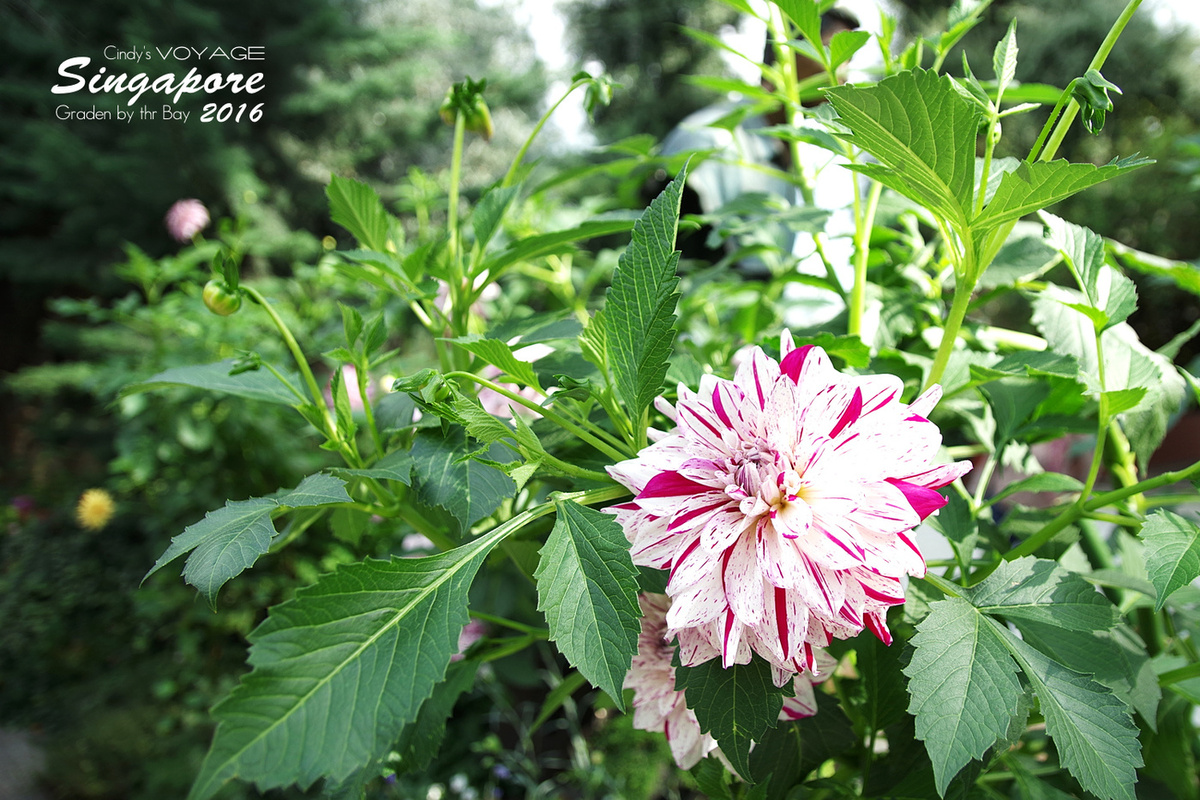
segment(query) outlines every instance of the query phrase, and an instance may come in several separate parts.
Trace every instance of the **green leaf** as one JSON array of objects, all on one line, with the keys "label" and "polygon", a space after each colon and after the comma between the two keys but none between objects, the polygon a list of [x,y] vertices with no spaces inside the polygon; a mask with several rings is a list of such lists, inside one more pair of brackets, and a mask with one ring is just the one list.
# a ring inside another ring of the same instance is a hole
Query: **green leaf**
[{"label": "green leaf", "polygon": [[753,775],[749,758],[752,741],[758,740],[768,728],[776,728],[783,703],[784,691],[773,685],[771,667],[765,660],[755,657],[747,664],[734,664],[727,668],[722,667],[720,658],[716,658],[693,667],[676,666],[676,689],[684,692],[687,706],[694,710],[703,732],[712,734],[738,774],[744,777]]},{"label": "green leaf", "polygon": [[912,644],[916,650],[904,673],[909,676],[910,712],[916,716],[916,736],[924,741],[933,765],[937,790],[942,795],[952,779],[970,760],[982,758],[985,752],[1006,733],[1011,719],[1017,712],[1017,699],[1022,690],[1016,674],[1017,665],[988,626],[986,619],[963,598],[950,598],[930,604],[930,615],[918,625]]},{"label": "green leaf", "polygon": [[817,0],[781,0],[776,4],[796,25],[805,39],[816,47],[822,47],[820,8]]},{"label": "green leaf", "polygon": [[[458,428],[445,437],[425,430],[417,435],[411,452],[413,461],[413,485],[423,503],[444,508],[454,516],[463,532],[468,531],[474,523],[489,515],[506,499],[515,494],[515,484],[502,471],[470,459],[463,433]],[[493,444],[488,456],[498,461],[507,460],[508,454],[502,446]]]},{"label": "green leaf", "polygon": [[960,227],[965,227],[974,194],[976,136],[981,119],[978,108],[959,94],[951,79],[920,68],[892,76],[874,85],[863,87],[846,86],[831,88],[827,93],[842,122],[852,133],[843,137],[877,158],[881,164],[858,167],[860,171],[898,191]]},{"label": "green leaf", "polygon": [[1004,175],[993,199],[972,223],[980,229],[994,228],[1060,201],[1084,189],[1153,162],[1146,159],[1130,158],[1100,167],[1091,164],[1071,163],[1064,160],[1029,162],[1022,162],[1017,169]]},{"label": "green leaf", "polygon": [[979,523],[971,509],[970,501],[956,490],[951,489],[946,492],[947,504],[935,515],[928,518],[927,523],[945,536],[950,543],[960,564],[969,564],[979,540]]},{"label": "green leaf", "polygon": [[993,56],[993,69],[997,84],[997,104],[1010,83],[1014,80],[1017,63],[1018,50],[1015,33],[1016,23],[1015,18],[1010,24],[1007,34],[996,46]]},{"label": "green leaf", "polygon": [[833,35],[829,43],[830,59],[830,68],[835,69],[842,64],[847,61],[871,39],[871,35],[868,31],[854,30],[842,30]]},{"label": "green leaf", "polygon": [[1114,416],[1136,408],[1140,405],[1148,390],[1144,387],[1135,387],[1127,389],[1108,391],[1101,394],[1107,399],[1108,413]]},{"label": "green leaf", "polygon": [[294,599],[272,608],[267,619],[250,636],[250,672],[213,711],[219,727],[188,799],[207,800],[232,778],[253,781],[261,791],[294,783],[305,789],[323,776],[336,784],[389,748],[443,677],[467,619],[467,590],[477,570],[498,537],[488,536],[446,553],[421,559],[372,560],[346,566],[297,591]]},{"label": "green leaf", "polygon": [[293,373],[280,372],[290,381],[285,386],[269,370],[256,370],[230,375],[230,371],[236,366],[237,359],[227,359],[216,363],[172,368],[159,373],[141,382],[126,386],[121,393],[122,397],[155,389],[178,386],[189,386],[241,397],[291,406],[304,402]]},{"label": "green leaf", "polygon": [[611,515],[567,501],[557,504],[558,519],[541,552],[541,560],[534,575],[538,585],[538,609],[545,612],[551,638],[571,664],[593,684],[607,693],[623,712],[622,685],[637,649],[641,613],[637,601],[638,573],[629,556],[629,546],[621,527]]},{"label": "green leaf", "polygon": [[680,254],[674,249],[682,189],[687,177],[686,166],[642,214],[634,228],[631,243],[620,257],[608,292],[604,310],[605,347],[619,393],[635,425],[660,391],[674,343],[678,277],[675,273]]},{"label": "green leaf", "polygon": [[339,475],[354,476],[397,481],[407,486],[411,485],[412,457],[407,451],[395,451],[386,455],[369,468],[360,469],[342,468],[333,468],[331,471]]},{"label": "green leaf", "polygon": [[1075,225],[1043,211],[1040,215],[1047,227],[1049,243],[1059,251],[1078,277],[1089,306],[1102,313],[1103,320],[1096,327],[1101,331],[1126,320],[1137,307],[1137,292],[1133,282],[1105,262],[1105,247],[1103,238],[1089,229]]},{"label": "green leaf", "polygon": [[870,362],[870,348],[856,335],[837,335],[827,332],[822,332],[814,336],[796,337],[795,342],[797,347],[810,344],[821,347],[828,355],[839,357],[848,367],[865,368]]},{"label": "green leaf", "polygon": [[201,592],[212,606],[222,585],[252,565],[267,551],[276,532],[271,519],[272,512],[280,508],[312,507],[351,502],[342,481],[330,475],[320,473],[306,477],[294,490],[242,501],[228,501],[224,507],[207,513],[204,519],[189,526],[175,538],[144,577],[149,577],[163,566],[190,551],[183,573],[184,580]]},{"label": "green leaf", "polygon": [[1155,611],[1161,610],[1170,595],[1200,576],[1200,527],[1191,521],[1171,511],[1163,509],[1155,512],[1148,517],[1141,529],[1141,538],[1146,544],[1146,566],[1149,577],[1157,592]]},{"label": "green leaf", "polygon": [[1050,386],[1043,381],[1030,378],[1013,378],[998,379],[979,388],[987,398],[995,419],[994,447],[999,448],[1012,439],[1021,425],[1033,415],[1037,408],[1050,394]]},{"label": "green leaf", "polygon": [[[848,718],[837,700],[821,691],[815,691],[818,712],[813,716],[796,721],[790,726],[798,731],[801,743],[799,772],[803,777],[830,758],[842,755],[851,751],[860,744],[860,740]],[[789,726],[780,724],[781,729]]]},{"label": "green leaf", "polygon": [[1014,620],[1027,620],[1054,625],[1065,630],[1080,631],[1094,631],[1107,630],[1117,623],[1116,611],[1111,602],[1078,574],[1069,571],[1052,561],[1027,556],[1001,564],[988,579],[968,591],[969,600],[980,612],[999,614]]},{"label": "green leaf", "polygon": [[597,237],[627,231],[634,227],[634,219],[622,214],[612,213],[583,223],[575,228],[547,233],[520,239],[484,263],[483,270],[488,272],[493,280],[501,274],[505,269],[513,264],[569,250],[572,243]]},{"label": "green leaf", "polygon": [[1126,704],[1110,691],[1087,676],[1071,670],[1005,631],[1002,635],[1037,693],[1048,733],[1055,743],[1061,762],[1087,791],[1104,800],[1133,800],[1137,768],[1142,766],[1138,733]]},{"label": "green leaf", "polygon": [[403,772],[425,770],[437,754],[444,739],[446,724],[459,697],[473,687],[479,662],[462,660],[450,664],[446,672],[445,680],[435,686],[431,694],[421,705],[415,720],[405,726],[394,748],[402,760]]},{"label": "green leaf", "polygon": [[366,184],[334,175],[325,190],[330,203],[331,219],[354,235],[360,244],[367,249],[383,252],[387,251],[390,217],[374,189]]},{"label": "green leaf", "polygon": [[485,249],[496,231],[505,212],[520,189],[519,185],[507,187],[494,187],[483,194],[473,211],[471,217],[475,238],[475,245],[481,250]]},{"label": "green leaf", "polygon": [[906,652],[901,648],[885,645],[875,636],[861,636],[856,639],[856,664],[859,671],[863,696],[862,713],[868,729],[874,731],[882,730],[900,721],[904,718],[909,701],[906,683],[902,669],[902,658]]},{"label": "green leaf", "polygon": [[538,380],[531,364],[516,357],[511,347],[502,341],[472,334],[467,336],[445,340],[497,367],[521,384],[541,390]]},{"label": "green leaf", "polygon": [[1031,492],[1036,493],[1047,492],[1060,493],[1081,491],[1085,486],[1073,476],[1057,473],[1039,473],[1010,484],[988,501],[989,505],[996,503],[1014,494],[1022,492]]}]

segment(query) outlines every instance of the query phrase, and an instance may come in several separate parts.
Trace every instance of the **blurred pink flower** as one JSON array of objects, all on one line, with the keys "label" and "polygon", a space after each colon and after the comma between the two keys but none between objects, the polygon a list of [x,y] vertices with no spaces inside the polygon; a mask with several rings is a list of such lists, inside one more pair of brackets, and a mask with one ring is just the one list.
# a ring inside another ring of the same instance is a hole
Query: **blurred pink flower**
[{"label": "blurred pink flower", "polygon": [[463,628],[460,634],[458,642],[458,652],[451,657],[451,661],[455,661],[462,660],[466,651],[476,642],[485,636],[488,629],[486,623],[472,617]]},{"label": "blurred pink flower", "polygon": [[632,545],[633,563],[671,571],[667,591],[673,602],[667,616],[668,636],[678,636],[682,664],[694,665],[720,655],[724,664],[747,663],[754,651],[773,664],[777,686],[803,670],[816,671],[816,652],[835,638],[851,638],[867,627],[887,644],[891,639],[884,618],[888,607],[904,602],[900,577],[925,574],[924,559],[909,536],[912,528],[947,501],[936,491],[971,469],[969,463],[934,466],[942,434],[926,417],[941,395],[935,386],[908,405],[898,402],[904,384],[893,375],[855,376],[839,374],[820,347],[794,347],[790,334],[783,333],[779,363],[756,347],[730,381],[705,375],[696,394],[681,386],[675,407],[660,400],[659,407],[677,426],[633,458],[608,468],[612,476],[635,493],[633,501],[612,508]]},{"label": "blurred pink flower", "polygon": [[[479,402],[487,412],[499,418],[512,418],[514,411],[526,419],[533,419],[541,416],[538,412],[518,403],[488,387],[481,387],[478,393]],[[548,345],[535,343],[514,350],[513,355],[519,360],[531,363],[553,352],[554,348]],[[522,387],[513,383],[497,383],[500,387],[538,404],[542,396],[532,387]],[[492,365],[485,365],[480,372],[481,377],[494,381],[503,371]],[[518,339],[508,341],[509,346],[516,346]]]},{"label": "blurred pink flower", "polygon": [[[703,732],[694,712],[686,706],[684,694],[675,689],[675,668],[671,664],[676,647],[670,643],[666,618],[671,603],[666,595],[645,593],[638,596],[643,615],[637,651],[624,684],[626,688],[633,689],[634,728],[665,733],[675,761],[680,768],[689,769],[705,756],[719,748],[711,735]],[[818,657],[822,678],[806,672],[794,676],[794,697],[785,699],[779,720],[794,720],[814,715],[817,710],[813,688],[813,681],[823,681],[835,662],[821,650]]]},{"label": "blurred pink flower", "polygon": [[189,198],[180,200],[174,203],[167,212],[164,222],[168,231],[173,238],[182,243],[190,241],[193,237],[207,226],[210,220],[209,213],[204,204],[196,199]]},{"label": "blurred pink flower", "polygon": [[[364,401],[359,389],[357,371],[353,365],[343,364],[341,368],[341,377],[347,393],[347,398],[352,412],[361,412],[364,408]],[[334,402],[330,384],[327,384],[324,391],[324,397],[331,408]],[[377,388],[374,383],[368,380],[367,387],[367,392],[370,399],[374,400],[377,393]]]}]

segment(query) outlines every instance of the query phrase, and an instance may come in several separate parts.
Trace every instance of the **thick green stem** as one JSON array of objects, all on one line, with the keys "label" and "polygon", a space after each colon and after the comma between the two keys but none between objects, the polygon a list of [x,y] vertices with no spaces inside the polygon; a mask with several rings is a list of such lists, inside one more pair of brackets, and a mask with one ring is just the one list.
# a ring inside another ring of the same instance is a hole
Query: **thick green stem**
[{"label": "thick green stem", "polygon": [[969,306],[975,281],[972,277],[957,276],[955,294],[951,309],[942,332],[942,339],[925,385],[926,390],[939,382],[947,365]]},{"label": "thick green stem", "polygon": [[1004,555],[1005,560],[1010,560],[1031,554],[1048,542],[1057,534],[1076,521],[1086,513],[1114,504],[1134,495],[1186,480],[1200,473],[1200,461],[1184,469],[1162,474],[1137,483],[1097,495],[1089,501],[1082,504],[1075,504],[1065,509],[1053,520],[1018,546]]}]

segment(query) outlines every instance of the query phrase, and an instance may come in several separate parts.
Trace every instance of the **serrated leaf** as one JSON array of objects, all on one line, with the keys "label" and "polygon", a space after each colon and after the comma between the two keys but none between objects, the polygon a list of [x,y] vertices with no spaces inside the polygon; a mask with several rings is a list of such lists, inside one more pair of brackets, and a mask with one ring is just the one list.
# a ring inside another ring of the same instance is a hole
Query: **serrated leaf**
[{"label": "serrated leaf", "polygon": [[295,598],[271,609],[268,617],[250,636],[250,672],[212,712],[219,726],[188,799],[207,800],[232,778],[253,781],[261,791],[294,783],[305,789],[324,776],[336,784],[391,746],[444,675],[467,619],[467,592],[474,575],[499,536],[487,536],[447,553],[420,559],[369,560],[344,567],[297,592]]},{"label": "serrated leaf", "polygon": [[874,85],[865,87],[844,86],[830,89],[827,93],[843,124],[852,131],[845,138],[879,160],[881,165],[866,165],[858,169],[928,208],[944,218],[964,228],[974,194],[976,136],[981,117],[977,107],[959,94],[951,79],[920,68],[892,76]]},{"label": "serrated leaf", "polygon": [[776,4],[795,24],[807,41],[817,47],[822,47],[820,9],[816,0],[781,0]]},{"label": "serrated leaf", "polygon": [[294,407],[303,401],[293,373],[281,372],[290,382],[285,386],[269,370],[256,370],[230,375],[230,371],[236,366],[236,359],[227,359],[212,364],[171,368],[140,382],[126,386],[121,393],[121,397],[155,389],[177,386],[189,386],[255,400],[260,400]]},{"label": "serrated leaf", "polygon": [[1145,159],[1132,158],[1098,167],[1092,164],[1070,163],[1064,160],[1030,162],[1022,162],[1017,169],[1004,175],[993,199],[972,223],[980,229],[990,229],[1018,219],[1062,200],[1084,189],[1152,162]]},{"label": "serrated leaf", "polygon": [[344,487],[344,482],[330,475],[320,473],[306,477],[294,490],[277,493],[273,496],[239,501],[228,501],[224,507],[207,513],[202,520],[189,526],[180,534],[172,539],[171,544],[150,569],[146,577],[182,555],[190,552],[183,573],[184,580],[201,592],[212,606],[222,585],[252,565],[267,551],[276,532],[271,520],[271,513],[281,507],[292,508],[309,507],[352,502]]},{"label": "serrated leaf", "polygon": [[1137,408],[1147,394],[1147,390],[1144,386],[1104,392],[1101,396],[1107,399],[1107,407],[1109,415],[1116,415]]},{"label": "serrated leaf", "polygon": [[461,660],[450,664],[446,671],[446,678],[434,687],[432,692],[421,705],[415,720],[405,726],[394,747],[402,760],[402,772],[425,770],[437,754],[445,735],[446,724],[459,697],[473,687],[479,662],[471,660]]},{"label": "serrated leaf", "polygon": [[1147,391],[1138,407],[1124,413],[1123,426],[1137,456],[1139,467],[1144,471],[1150,457],[1165,437],[1172,416],[1183,399],[1185,384],[1168,359],[1144,347],[1131,327],[1124,323],[1106,329],[1101,336],[1105,363],[1105,386],[1098,386],[1098,362],[1094,327],[1087,317],[1067,307],[1067,303],[1080,300],[1083,295],[1057,287],[1047,287],[1034,301],[1033,321],[1054,351],[1074,357],[1079,363],[1080,379],[1094,393],[1144,387]]},{"label": "serrated leaf", "polygon": [[1104,800],[1133,800],[1137,768],[1142,766],[1137,728],[1125,703],[1099,683],[1058,663],[1006,631],[1001,631],[1008,646],[1018,660],[1037,693],[1048,733],[1055,743],[1061,762],[1085,790]]},{"label": "serrated leaf", "polygon": [[754,658],[747,664],[734,664],[727,668],[722,667],[720,658],[716,658],[693,667],[676,667],[676,689],[684,692],[687,706],[693,709],[703,732],[712,734],[736,771],[745,779],[753,775],[749,758],[751,743],[761,737],[767,729],[776,727],[783,702],[783,691],[772,683],[772,667],[764,659]]},{"label": "serrated leaf", "polygon": [[[445,437],[431,432],[421,432],[416,436],[411,453],[413,461],[413,485],[423,503],[444,508],[454,516],[463,532],[468,531],[474,523],[489,515],[506,499],[515,494],[515,486],[510,478],[501,471],[471,459],[465,460],[469,453],[461,430],[455,430]],[[498,461],[506,461],[509,455],[501,445],[493,445],[488,456]]]},{"label": "serrated leaf", "polygon": [[333,175],[325,190],[330,203],[331,220],[347,229],[367,249],[383,252],[387,251],[390,218],[375,190],[367,184]]},{"label": "serrated leaf", "polygon": [[860,674],[864,701],[862,707],[863,718],[869,730],[878,731],[897,723],[904,717],[909,702],[907,688],[902,669],[902,658],[904,650],[884,644],[875,636],[863,636],[856,640],[856,664]]},{"label": "serrated leaf", "polygon": [[369,468],[358,469],[344,468],[335,468],[330,471],[340,475],[354,476],[397,481],[407,486],[411,485],[412,457],[407,451],[395,451],[386,455]]},{"label": "serrated leaf", "polygon": [[519,186],[494,187],[483,194],[473,211],[471,217],[477,247],[484,250],[497,229],[504,214],[519,190]]},{"label": "serrated leaf", "polygon": [[444,340],[479,357],[498,368],[521,384],[541,390],[538,380],[531,364],[516,357],[511,347],[504,342],[476,335],[471,335],[452,339]]},{"label": "serrated leaf", "polygon": [[567,501],[557,504],[557,521],[541,552],[541,559],[534,575],[538,585],[538,609],[545,612],[551,638],[571,664],[593,684],[607,693],[623,711],[622,685],[637,649],[641,613],[637,601],[638,573],[630,558],[628,542],[621,527],[611,515]]},{"label": "serrated leaf", "polygon": [[612,370],[618,392],[635,424],[658,394],[664,380],[675,337],[675,307],[678,301],[676,269],[680,254],[674,249],[682,189],[687,177],[686,166],[642,215],[635,226],[631,242],[619,259],[605,302],[604,327],[607,361]]},{"label": "serrated leaf", "polygon": [[930,614],[918,626],[912,644],[915,649],[912,659],[904,671],[909,677],[910,711],[916,718],[916,736],[924,741],[933,766],[937,791],[943,795],[951,780],[970,760],[978,760],[1007,731],[1011,718],[1017,713],[1017,697],[1023,692],[1017,677],[1017,665],[989,628],[985,617],[963,598],[950,598],[930,604]]},{"label": "serrated leaf", "polygon": [[1015,78],[1018,50],[1015,33],[1016,21],[1013,19],[1005,36],[996,46],[993,56],[993,69],[997,84],[997,104],[1008,86]]},{"label": "serrated leaf", "polygon": [[1105,262],[1104,239],[1089,229],[1075,225],[1043,211],[1040,215],[1047,227],[1049,243],[1061,253],[1078,277],[1089,306],[1102,314],[1096,328],[1102,331],[1125,320],[1137,307],[1137,292],[1133,282]]},{"label": "serrated leaf", "polygon": [[721,762],[715,757],[702,758],[689,772],[696,782],[697,787],[708,800],[733,800],[729,782],[729,772]]},{"label": "serrated leaf", "polygon": [[1111,602],[1078,574],[1068,571],[1055,562],[1027,556],[1000,564],[989,578],[966,592],[971,604],[983,612],[1003,615],[1007,618],[1047,623],[1067,630],[1091,632],[1110,629],[1116,622],[1116,611]]},{"label": "serrated leaf", "polygon": [[1200,527],[1191,521],[1171,511],[1163,509],[1152,513],[1143,524],[1140,536],[1146,547],[1146,566],[1148,575],[1157,592],[1155,611],[1161,610],[1170,595],[1200,576]]}]

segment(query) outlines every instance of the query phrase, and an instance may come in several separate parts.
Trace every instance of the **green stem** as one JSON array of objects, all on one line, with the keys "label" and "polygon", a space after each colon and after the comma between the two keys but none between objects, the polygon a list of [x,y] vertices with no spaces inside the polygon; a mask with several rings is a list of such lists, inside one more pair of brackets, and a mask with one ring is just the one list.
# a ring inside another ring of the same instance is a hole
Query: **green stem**
[{"label": "green stem", "polygon": [[1097,495],[1092,499],[1082,504],[1075,504],[1067,508],[1053,520],[1018,546],[1004,555],[1005,560],[1010,560],[1031,554],[1048,542],[1058,533],[1073,523],[1086,513],[1114,504],[1134,495],[1186,480],[1200,473],[1200,461],[1184,469],[1162,474],[1137,483]]},{"label": "green stem", "polygon": [[364,414],[366,418],[371,438],[375,448],[375,457],[379,458],[385,453],[373,411],[372,404],[368,396],[369,371],[367,366],[364,362],[361,369],[356,368],[356,374],[360,397],[363,405]]},{"label": "green stem", "polygon": [[1193,663],[1180,668],[1163,673],[1158,677],[1159,687],[1164,687],[1187,680],[1200,677],[1200,663]]},{"label": "green stem", "polygon": [[[854,274],[848,312],[848,331],[850,335],[861,336],[862,319],[865,311],[865,297],[870,236],[883,186],[878,182],[873,182],[868,198],[865,211],[861,216],[856,214]],[[859,199],[858,184],[855,180],[855,202],[857,207]]]},{"label": "green stem", "polygon": [[472,610],[470,616],[485,622],[502,627],[508,628],[522,633],[535,634],[546,634],[546,629],[531,626],[505,618],[483,612]]},{"label": "green stem", "polygon": [[502,187],[507,187],[513,184],[518,170],[528,150],[544,126],[556,110],[576,89],[588,84],[593,79],[589,78],[577,80],[572,83],[562,95],[542,116],[518,152],[500,185]]},{"label": "green stem", "polygon": [[[1130,0],[1125,8],[1113,25],[1097,51],[1088,68],[1098,70],[1102,67],[1124,29],[1143,0]],[[1058,122],[1044,150],[1038,160],[1049,161],[1053,158],[1066,135],[1079,110],[1078,102],[1072,98]],[[1068,87],[1065,93],[1069,93],[1072,87]]]},{"label": "green stem", "polygon": [[980,474],[976,491],[972,500],[974,509],[982,509],[993,504],[984,500],[987,488],[993,476],[996,467],[1001,459],[1005,445],[1002,444],[988,457]]},{"label": "green stem", "polygon": [[1166,494],[1147,497],[1143,504],[1145,509],[1150,509],[1176,505],[1200,502],[1200,494],[1191,493],[1189,494]]},{"label": "green stem", "polygon": [[951,309],[942,332],[942,339],[925,385],[926,390],[939,382],[947,365],[969,306],[975,281],[972,277],[956,276],[955,294]]},{"label": "green stem", "polygon": [[927,572],[925,576],[921,579],[931,584],[947,595],[953,597],[962,597],[963,587],[955,584],[931,572]]},{"label": "green stem", "polygon": [[453,270],[453,280],[450,287],[450,296],[454,305],[462,286],[462,272],[459,249],[458,210],[462,155],[465,136],[465,116],[460,108],[456,113],[449,189],[447,227],[450,239],[450,253]]}]

